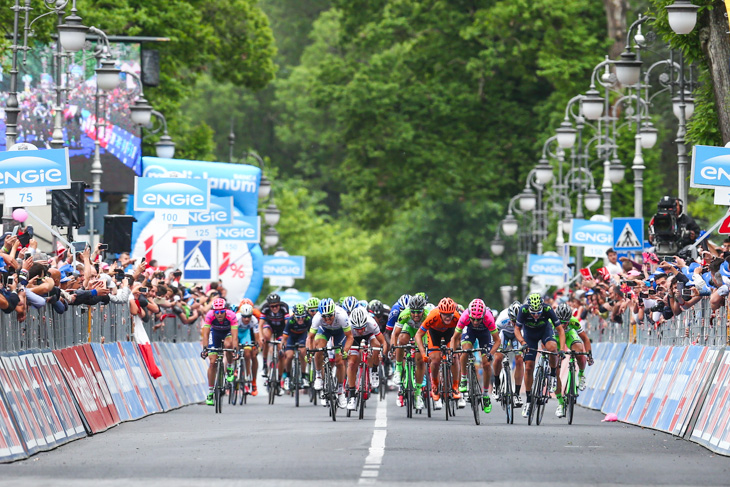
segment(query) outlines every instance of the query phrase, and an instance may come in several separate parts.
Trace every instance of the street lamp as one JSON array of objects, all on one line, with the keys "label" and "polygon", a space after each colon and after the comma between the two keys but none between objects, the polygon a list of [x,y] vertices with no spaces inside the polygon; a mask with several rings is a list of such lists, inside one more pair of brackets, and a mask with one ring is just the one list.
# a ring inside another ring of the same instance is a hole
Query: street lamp
[{"label": "street lamp", "polygon": [[130,107],[132,121],[138,125],[144,126],[149,125],[151,119],[153,108],[144,97],[141,94]]},{"label": "street lamp", "polygon": [[266,231],[264,237],[264,243],[266,248],[272,248],[276,246],[279,240],[279,235],[277,231],[273,227],[269,227]]},{"label": "street lamp", "polygon": [[495,236],[495,237],[490,244],[490,248],[493,255],[498,256],[502,255],[505,249],[504,241],[499,238],[499,236]]},{"label": "street lamp", "polygon": [[676,0],[673,4],[665,7],[668,15],[668,22],[671,28],[675,33],[680,35],[689,34],[696,26],[698,6],[694,5],[688,0]]},{"label": "street lamp", "polygon": [[116,68],[114,60],[105,58],[100,61],[100,66],[95,69],[97,78],[96,80],[97,86],[100,90],[107,91],[113,90],[119,85],[121,69]]},{"label": "street lamp", "polygon": [[585,206],[588,211],[593,212],[597,211],[600,206],[601,200],[600,196],[594,187],[591,187],[586,193],[584,197],[584,202]]},{"label": "street lamp", "polygon": [[155,129],[148,127],[148,129],[153,134],[158,133],[160,129],[163,129],[163,134],[155,144],[155,150],[157,158],[171,159],[174,157],[176,145],[172,138],[168,134],[168,129],[166,119],[163,114],[156,110],[152,110],[150,115],[153,115],[161,121],[162,126]]},{"label": "street lamp", "polygon": [[526,212],[534,210],[536,206],[537,202],[536,196],[532,190],[526,187],[523,191],[519,196],[519,206],[522,211]]},{"label": "street lamp", "polygon": [[[86,39],[86,34],[89,28],[83,25],[81,17],[77,16],[76,1],[73,0],[71,14],[65,18],[65,23],[58,26],[60,44],[66,51],[73,52],[77,52],[84,47]],[[47,4],[53,3],[45,0]],[[66,0],[64,7],[68,2]],[[26,4],[30,2],[26,0]]]},{"label": "street lamp", "polygon": [[685,90],[684,89],[683,96],[679,95],[672,98],[672,103],[673,113],[677,119],[681,120],[682,116],[681,112],[683,103],[684,105],[684,119],[687,120],[692,117],[694,110],[694,99],[689,91]]},{"label": "street lamp", "polygon": [[625,168],[619,159],[614,156],[608,168],[609,173],[608,175],[610,180],[612,184],[617,184],[621,182],[624,178]]},{"label": "street lamp", "polygon": [[501,223],[502,230],[507,237],[515,235],[518,229],[518,221],[516,220],[510,211]]},{"label": "street lamp", "polygon": [[640,128],[641,146],[644,149],[652,149],[657,141],[658,130],[655,128],[651,122],[647,122]]},{"label": "street lamp", "polygon": [[272,227],[276,225],[279,221],[280,217],[280,211],[272,201],[264,211],[264,220],[267,225]]},{"label": "street lamp", "polygon": [[561,123],[560,128],[556,129],[558,145],[563,149],[569,149],[573,147],[576,140],[577,132],[567,118]]},{"label": "street lamp", "polygon": [[548,183],[552,180],[553,176],[553,168],[548,162],[547,158],[541,158],[538,164],[535,168],[535,175],[536,179],[539,184],[544,185]]},{"label": "street lamp", "polygon": [[603,115],[604,107],[604,98],[601,97],[599,92],[592,86],[586,93],[581,100],[583,113],[588,120],[598,120]]},{"label": "street lamp", "polygon": [[632,86],[637,84],[640,78],[642,62],[637,59],[636,53],[627,50],[620,55],[621,59],[614,62],[617,78],[620,83],[625,86]]}]

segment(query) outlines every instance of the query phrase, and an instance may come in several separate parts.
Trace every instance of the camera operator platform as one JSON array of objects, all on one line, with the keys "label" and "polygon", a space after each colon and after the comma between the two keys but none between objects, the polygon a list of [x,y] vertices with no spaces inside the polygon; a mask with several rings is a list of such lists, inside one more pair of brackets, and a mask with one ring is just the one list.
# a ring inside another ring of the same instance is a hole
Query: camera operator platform
[{"label": "camera operator platform", "polygon": [[663,196],[658,204],[658,210],[649,223],[649,240],[654,246],[657,255],[676,255],[683,253],[695,256],[696,249],[693,253],[689,249],[683,250],[688,246],[692,245],[699,236],[701,231],[699,226],[690,215],[683,213],[683,203],[681,199],[668,196]]}]

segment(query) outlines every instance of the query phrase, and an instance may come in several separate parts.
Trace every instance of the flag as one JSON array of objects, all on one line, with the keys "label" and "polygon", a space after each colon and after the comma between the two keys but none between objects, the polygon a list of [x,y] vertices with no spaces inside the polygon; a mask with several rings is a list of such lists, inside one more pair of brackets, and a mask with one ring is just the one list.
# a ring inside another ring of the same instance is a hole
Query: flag
[{"label": "flag", "polygon": [[583,268],[579,270],[581,274],[585,279],[593,279],[593,277],[590,268]]},{"label": "flag", "polygon": [[606,281],[610,279],[610,273],[606,267],[602,267],[597,270],[597,272],[601,277],[604,281]]},{"label": "flag", "polygon": [[147,334],[144,328],[141,318],[137,315],[133,316],[134,326],[134,336],[135,340],[138,344],[142,357],[152,378],[156,379],[162,376],[162,374],[155,362],[150,342]]}]

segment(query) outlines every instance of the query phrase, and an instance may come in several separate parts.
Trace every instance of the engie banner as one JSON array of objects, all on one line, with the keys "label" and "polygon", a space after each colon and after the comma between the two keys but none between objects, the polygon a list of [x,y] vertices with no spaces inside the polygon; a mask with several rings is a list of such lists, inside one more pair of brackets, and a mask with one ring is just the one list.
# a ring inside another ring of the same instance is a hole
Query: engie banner
[{"label": "engie banner", "polygon": [[[210,195],[217,197],[233,197],[233,226],[246,226],[245,217],[256,217],[258,205],[258,189],[262,170],[251,165],[142,157],[142,176],[152,178],[202,178],[210,180]],[[248,243],[238,240],[227,240],[217,246],[217,259],[219,275],[234,302],[244,297],[256,300],[263,284],[263,253],[258,243]],[[153,211],[134,211],[134,195],[129,199],[127,214],[134,215],[137,221],[132,228],[133,254],[137,257],[145,256],[148,262],[155,259],[161,267],[175,265],[183,256],[177,256],[177,241],[186,238],[187,231],[185,227],[173,228],[168,232],[168,226],[156,218]]]}]

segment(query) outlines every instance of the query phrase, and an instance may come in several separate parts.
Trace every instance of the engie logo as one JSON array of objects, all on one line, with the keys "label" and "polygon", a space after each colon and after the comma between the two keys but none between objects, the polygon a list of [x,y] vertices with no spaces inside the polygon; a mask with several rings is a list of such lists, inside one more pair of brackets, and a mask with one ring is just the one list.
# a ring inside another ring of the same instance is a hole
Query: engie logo
[{"label": "engie logo", "polygon": [[578,246],[589,245],[597,245],[609,247],[613,245],[613,228],[611,222],[599,222],[586,220],[574,219],[571,230],[570,244]]},{"label": "engie logo", "polygon": [[699,145],[694,147],[692,158],[692,171],[691,186],[705,188],[730,187],[730,148],[721,147],[703,146]]},{"label": "engie logo", "polygon": [[563,276],[563,268],[564,268],[562,259],[558,257],[530,254],[528,264],[528,275],[537,276],[542,275],[559,276]]},{"label": "engie logo", "polygon": [[179,170],[173,169],[169,170],[161,165],[155,164],[151,164],[144,167],[143,177],[166,178],[174,177],[195,178],[201,178],[210,180],[210,185],[212,190],[234,191],[253,193],[258,193],[258,177],[254,174],[242,174],[236,171],[236,168],[230,169],[228,173],[224,174],[212,174],[207,171],[196,171],[185,169]]},{"label": "engie logo", "polygon": [[289,277],[299,279],[304,278],[305,272],[305,256],[290,256],[286,257],[272,256],[265,256],[264,259],[263,271],[264,277]]},{"label": "engie logo", "polygon": [[221,197],[211,196],[210,206],[208,212],[190,212],[188,225],[180,225],[183,226],[200,226],[231,225],[233,222],[233,197]]},{"label": "engie logo", "polygon": [[49,149],[41,151],[11,151],[0,153],[0,190],[37,188],[58,189],[70,189],[68,149],[63,149]]},{"label": "engie logo", "polygon": [[135,177],[135,211],[174,210],[208,211],[210,202],[210,193],[208,181],[203,179],[169,178],[146,178]]},{"label": "engie logo", "polygon": [[217,227],[217,239],[222,240],[234,240],[252,243],[260,243],[260,217],[237,217],[234,221],[232,226]]}]

